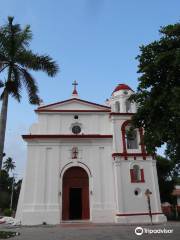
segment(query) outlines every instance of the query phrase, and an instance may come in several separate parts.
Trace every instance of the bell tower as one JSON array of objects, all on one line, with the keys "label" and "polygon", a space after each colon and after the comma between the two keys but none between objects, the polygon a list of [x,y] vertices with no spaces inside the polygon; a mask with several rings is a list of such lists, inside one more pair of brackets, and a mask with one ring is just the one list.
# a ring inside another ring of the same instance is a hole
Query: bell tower
[{"label": "bell tower", "polygon": [[113,129],[113,137],[114,135],[113,142],[113,147],[114,153],[120,153],[124,151],[122,128],[122,126],[125,121],[130,121],[130,120],[132,116],[136,111],[136,107],[135,103],[130,103],[129,98],[133,93],[133,91],[128,85],[124,84],[119,84],[115,89],[112,94],[108,102],[110,107],[111,107],[111,118]]}]

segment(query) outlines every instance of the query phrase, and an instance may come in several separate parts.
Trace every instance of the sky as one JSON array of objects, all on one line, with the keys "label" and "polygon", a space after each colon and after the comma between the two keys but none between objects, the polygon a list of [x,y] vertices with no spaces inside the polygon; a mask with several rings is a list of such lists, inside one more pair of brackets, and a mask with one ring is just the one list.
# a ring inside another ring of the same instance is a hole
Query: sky
[{"label": "sky", "polygon": [[[102,104],[109,98],[116,85],[120,83],[126,83],[135,90],[138,84],[138,63],[135,58],[139,53],[139,46],[148,44],[160,37],[158,30],[163,26],[176,23],[180,18],[180,1],[176,0],[153,0],[149,1],[141,0],[47,0],[1,0],[0,13],[0,26],[4,24],[7,20],[7,16],[15,16],[15,22],[23,26],[30,24],[33,34],[33,38],[30,47],[36,53],[49,55],[60,65],[60,71],[55,78],[48,77],[43,73],[32,72],[39,85],[40,95],[45,104],[56,102],[70,98],[72,91],[72,81],[78,80],[78,91],[80,98]],[[26,94],[23,91],[23,97],[20,104],[10,98],[9,105],[5,147],[6,157],[12,157],[16,163],[16,172],[19,178],[23,177],[26,161],[26,146],[20,135],[28,133],[30,125],[38,119],[34,112],[35,106],[29,105]]]}]

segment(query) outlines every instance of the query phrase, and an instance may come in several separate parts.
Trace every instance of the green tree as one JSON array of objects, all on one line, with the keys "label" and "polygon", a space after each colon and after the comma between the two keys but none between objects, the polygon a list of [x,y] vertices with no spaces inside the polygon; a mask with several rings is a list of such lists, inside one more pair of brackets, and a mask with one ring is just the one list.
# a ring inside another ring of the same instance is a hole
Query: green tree
[{"label": "green tree", "polygon": [[10,157],[6,159],[3,164],[3,168],[9,173],[9,171],[10,171],[14,170],[16,166],[15,167],[15,163],[11,157]]},{"label": "green tree", "polygon": [[157,170],[158,178],[160,193],[161,202],[168,202],[172,204],[174,199],[172,195],[171,194],[174,188],[175,180],[173,176],[174,166],[173,162],[161,156],[158,156],[156,157],[157,161]]},{"label": "green tree", "polygon": [[2,104],[0,116],[0,170],[2,166],[3,151],[4,147],[6,125],[8,104],[8,99],[10,94],[14,98],[20,102],[21,98],[21,93],[23,85],[27,89],[30,104],[39,104],[40,100],[38,93],[38,87],[35,80],[30,72],[31,70],[36,71],[42,71],[48,74],[48,76],[54,76],[58,71],[58,65],[47,55],[39,55],[32,52],[29,48],[30,41],[32,40],[32,33],[29,25],[23,28],[23,30],[19,24],[13,24],[13,17],[8,17],[8,23],[0,28],[0,72],[7,76],[5,80],[0,82],[0,86],[2,89],[2,93],[0,97]]},{"label": "green tree", "polygon": [[14,190],[13,205],[13,209],[16,209],[17,207],[19,196],[21,188],[22,183],[22,179],[18,180],[16,183],[15,181]]},{"label": "green tree", "polygon": [[0,190],[1,188],[0,197],[0,213],[3,209],[8,208],[9,208],[10,202],[11,191],[12,181],[13,179],[9,177],[9,175],[7,171],[5,170],[0,170],[0,180],[1,178],[0,185]]},{"label": "green tree", "polygon": [[11,197],[12,191],[12,186],[14,180],[14,188],[13,193],[14,191],[13,202],[13,206],[12,204],[13,210],[16,210],[19,196],[20,191],[21,187],[22,179],[16,181],[16,180],[9,176],[8,172],[4,169],[3,169],[1,170],[0,171],[0,179],[1,177],[0,186],[1,191],[0,194],[0,215],[2,214],[3,210],[9,208],[10,206]]},{"label": "green tree", "polygon": [[178,174],[180,163],[180,23],[166,26],[160,29],[161,36],[159,40],[153,42],[145,46],[140,46],[140,54],[137,58],[139,62],[138,71],[141,74],[139,78],[139,83],[137,92],[130,98],[138,104],[138,108],[137,112],[133,118],[133,123],[135,127],[141,127],[145,128],[144,141],[147,147],[147,151],[151,153],[156,151],[156,148],[165,144],[166,148],[166,153],[169,159],[173,160],[175,169],[174,174]]}]

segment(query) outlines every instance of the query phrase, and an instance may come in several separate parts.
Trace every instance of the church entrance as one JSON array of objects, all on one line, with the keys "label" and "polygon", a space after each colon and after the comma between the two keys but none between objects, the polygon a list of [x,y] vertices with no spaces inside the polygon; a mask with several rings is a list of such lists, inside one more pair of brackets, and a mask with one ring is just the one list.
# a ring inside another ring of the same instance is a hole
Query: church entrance
[{"label": "church entrance", "polygon": [[89,180],[88,176],[86,172],[83,168],[79,167],[70,167],[64,174],[63,179],[63,183],[62,204],[62,220],[85,220],[89,219]]}]

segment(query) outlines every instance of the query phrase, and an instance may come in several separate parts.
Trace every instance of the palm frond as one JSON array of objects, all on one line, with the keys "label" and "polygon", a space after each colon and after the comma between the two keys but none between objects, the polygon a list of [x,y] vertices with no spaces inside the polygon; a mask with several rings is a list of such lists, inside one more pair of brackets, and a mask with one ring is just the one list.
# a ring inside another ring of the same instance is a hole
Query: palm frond
[{"label": "palm frond", "polygon": [[8,65],[0,62],[0,73],[4,71],[8,66]]},{"label": "palm frond", "polygon": [[[15,98],[18,102],[20,102],[21,96],[21,91],[22,87],[21,80],[21,76],[20,72],[18,68],[13,67],[12,70],[11,79],[4,84],[5,88],[5,90],[7,90],[9,94],[10,95]],[[4,92],[3,92],[0,97],[1,101],[4,95]]]},{"label": "palm frond", "polygon": [[[37,71],[41,70],[46,73],[50,76],[54,76],[58,72],[59,68],[57,64],[51,57],[47,55],[43,55],[35,54],[29,49],[29,44],[32,37],[32,33],[29,25],[25,26],[23,30],[19,24],[14,24],[14,17],[8,17],[8,21],[5,25],[0,28],[0,73],[6,68],[8,68],[8,74],[11,76],[8,76],[8,80],[4,86],[5,90],[19,101],[20,101],[21,97],[21,93],[22,85],[24,85],[27,90],[30,104],[39,104],[38,88],[35,80],[28,71],[27,69]],[[0,99],[2,99],[4,92],[1,95]]]},{"label": "palm frond", "polygon": [[26,89],[27,89],[29,100],[30,103],[35,105],[39,105],[40,101],[40,99],[38,95],[39,90],[38,89],[36,82],[36,81],[32,76],[27,70],[23,68],[19,68],[21,72],[21,79]]},{"label": "palm frond", "polygon": [[10,93],[19,103],[21,99],[21,97],[22,84],[21,81],[21,74],[18,68],[16,66],[12,68],[12,80],[14,85],[12,89],[11,88],[11,93]]},{"label": "palm frond", "polygon": [[7,24],[1,28],[0,29],[0,52],[2,53],[7,57],[9,61],[13,62],[13,60],[17,52],[24,50],[28,45],[29,47],[29,42],[32,38],[32,34],[30,30],[30,26],[28,25],[23,29],[22,30],[19,24],[12,24],[13,20],[13,17],[9,17],[8,20],[8,24]]},{"label": "palm frond", "polygon": [[30,29],[30,25],[27,25],[20,33],[17,37],[17,41],[19,45],[19,48],[22,49],[22,46],[24,50],[24,47],[28,47],[29,45],[29,43],[32,38],[32,33]]},{"label": "palm frond", "polygon": [[1,50],[0,48],[0,62],[3,63],[7,62],[8,60],[8,59],[5,55]]},{"label": "palm frond", "polygon": [[32,70],[36,71],[40,70],[47,73],[49,76],[53,76],[58,72],[59,68],[55,61],[51,60],[53,59],[47,55],[42,55],[34,54],[32,51],[28,50],[24,50],[26,51],[19,52],[18,56],[16,56],[16,59],[19,64],[26,68],[32,69]]},{"label": "palm frond", "polygon": [[4,87],[4,84],[2,80],[0,80],[0,88]]}]

